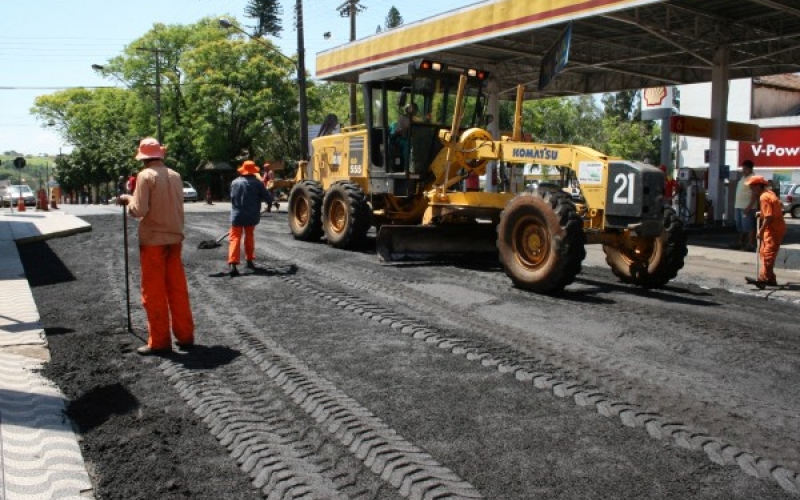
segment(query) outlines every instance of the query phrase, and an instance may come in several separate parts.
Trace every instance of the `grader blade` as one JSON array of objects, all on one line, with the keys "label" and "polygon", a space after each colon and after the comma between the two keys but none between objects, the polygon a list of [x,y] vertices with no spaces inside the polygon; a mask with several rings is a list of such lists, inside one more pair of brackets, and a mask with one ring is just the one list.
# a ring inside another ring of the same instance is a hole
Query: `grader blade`
[{"label": "grader blade", "polygon": [[376,239],[376,248],[380,260],[388,262],[408,260],[443,261],[479,261],[483,262],[497,260],[497,250],[496,243],[497,235],[495,226],[491,224],[455,224],[438,226],[432,225],[386,225],[381,227]]}]

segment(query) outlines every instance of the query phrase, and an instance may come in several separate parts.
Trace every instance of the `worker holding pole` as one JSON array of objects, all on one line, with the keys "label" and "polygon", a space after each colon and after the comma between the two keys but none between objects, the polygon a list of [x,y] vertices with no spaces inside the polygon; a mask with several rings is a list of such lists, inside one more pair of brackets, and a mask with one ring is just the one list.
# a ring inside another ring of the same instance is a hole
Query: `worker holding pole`
[{"label": "worker holding pole", "polygon": [[757,232],[756,236],[759,242],[759,259],[760,267],[758,275],[755,280],[748,278],[747,281],[762,290],[767,286],[777,286],[777,279],[774,272],[774,268],[781,243],[786,233],[786,224],[783,216],[782,203],[775,193],[767,188],[768,183],[764,177],[754,175],[745,181],[752,191],[754,197],[758,199],[760,212]]}]

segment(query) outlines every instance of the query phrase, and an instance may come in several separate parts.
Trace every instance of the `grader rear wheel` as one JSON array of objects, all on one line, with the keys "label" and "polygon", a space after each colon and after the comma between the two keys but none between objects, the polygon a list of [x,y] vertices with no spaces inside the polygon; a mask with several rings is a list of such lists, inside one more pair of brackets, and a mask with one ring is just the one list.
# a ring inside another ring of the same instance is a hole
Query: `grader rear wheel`
[{"label": "grader rear wheel", "polygon": [[679,270],[683,267],[685,257],[687,253],[687,239],[681,223],[672,209],[666,209],[664,216],[664,229],[659,237],[648,238],[628,237],[623,239],[620,246],[603,245],[603,249],[606,255],[606,261],[615,275],[623,282],[647,288],[656,288],[664,286],[672,279],[676,277]]},{"label": "grader rear wheel", "polygon": [[581,264],[586,254],[583,227],[574,205],[565,194],[543,190],[532,193],[523,193],[510,200],[503,211],[498,229],[497,247],[504,270],[516,287],[540,293],[557,293],[572,282],[581,269]]},{"label": "grader rear wheel", "polygon": [[290,229],[295,239],[306,241],[318,241],[322,234],[322,222],[321,209],[323,197],[322,187],[316,181],[303,181],[294,186],[290,194],[288,204],[288,216]]},{"label": "grader rear wheel", "polygon": [[371,225],[371,212],[367,203],[366,197],[361,189],[357,184],[348,182],[339,182],[330,187],[323,200],[322,221],[323,230],[329,245],[342,249],[350,249],[358,246],[366,239],[366,235]]}]

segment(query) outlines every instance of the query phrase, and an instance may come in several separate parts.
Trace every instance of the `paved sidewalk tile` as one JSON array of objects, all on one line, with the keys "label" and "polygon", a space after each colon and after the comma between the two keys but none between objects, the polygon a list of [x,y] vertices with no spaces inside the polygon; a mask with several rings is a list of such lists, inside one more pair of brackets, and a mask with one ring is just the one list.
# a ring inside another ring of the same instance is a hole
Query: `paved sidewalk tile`
[{"label": "paved sidewalk tile", "polygon": [[35,372],[42,368],[43,361],[7,352],[0,348],[0,447],[3,451],[0,455],[0,497],[4,500],[47,500],[57,498],[91,498],[92,488],[75,434],[64,412],[65,398],[55,386]]}]

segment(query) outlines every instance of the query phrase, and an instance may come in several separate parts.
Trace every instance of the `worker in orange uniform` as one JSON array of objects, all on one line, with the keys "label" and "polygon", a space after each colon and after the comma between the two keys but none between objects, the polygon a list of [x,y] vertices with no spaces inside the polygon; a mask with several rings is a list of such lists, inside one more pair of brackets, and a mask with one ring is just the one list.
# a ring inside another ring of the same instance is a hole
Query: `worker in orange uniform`
[{"label": "worker in orange uniform", "polygon": [[184,231],[183,185],[180,175],[162,162],[167,151],[155,138],[144,138],[140,142],[136,159],[142,161],[144,168],[137,174],[135,193],[119,195],[119,204],[128,206],[131,216],[140,219],[138,233],[141,270],[141,298],[147,317],[149,342],[136,351],[142,355],[164,354],[172,351],[170,329],[180,349],[189,351],[194,345],[194,324],[190,305],[187,282],[181,256]]},{"label": "worker in orange uniform", "polygon": [[237,267],[240,262],[240,257],[242,238],[244,232],[244,243],[245,257],[248,269],[255,269],[255,249],[254,230],[256,225],[260,222],[261,202],[270,203],[269,194],[264,184],[258,176],[260,169],[253,161],[248,160],[244,162],[238,170],[240,176],[231,183],[231,227],[229,232],[228,271],[232,278],[240,274]]},{"label": "worker in orange uniform", "polygon": [[272,206],[274,202],[275,194],[271,191],[272,185],[272,180],[274,182],[275,174],[270,163],[266,161],[263,165],[263,169],[262,178],[264,184],[267,189],[270,199],[267,203],[266,211],[271,213]]},{"label": "worker in orange uniform", "polygon": [[786,224],[783,217],[782,203],[774,192],[767,189],[768,183],[764,177],[753,175],[745,181],[750,187],[754,196],[759,202],[761,220],[758,226],[756,237],[760,240],[759,257],[761,266],[757,279],[746,278],[748,282],[755,285],[758,289],[763,289],[767,286],[777,286],[777,280],[774,270],[776,260],[781,244],[786,232]]}]

